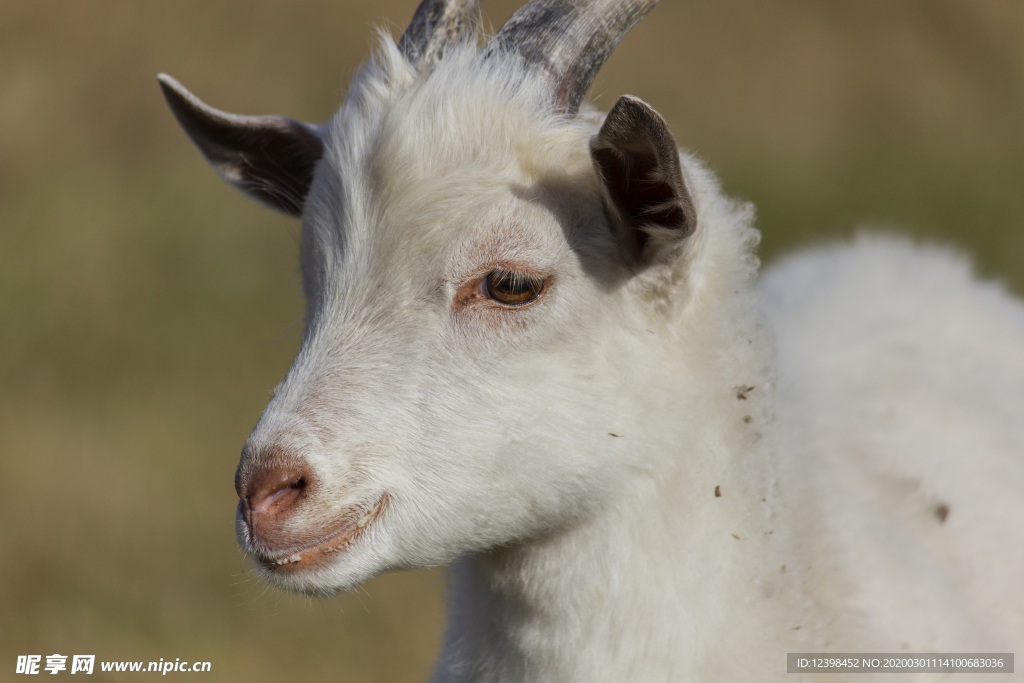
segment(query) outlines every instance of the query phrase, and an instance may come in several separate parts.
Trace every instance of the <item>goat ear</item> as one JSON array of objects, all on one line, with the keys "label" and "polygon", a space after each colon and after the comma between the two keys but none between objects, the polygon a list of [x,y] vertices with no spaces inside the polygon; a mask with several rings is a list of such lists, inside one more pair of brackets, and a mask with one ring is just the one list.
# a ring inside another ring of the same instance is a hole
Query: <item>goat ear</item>
[{"label": "goat ear", "polygon": [[159,74],[158,79],[164,95],[174,115],[186,133],[222,178],[248,195],[275,209],[296,217],[300,216],[312,182],[315,167],[323,153],[324,146],[317,128],[285,117],[275,116],[254,117],[233,115],[209,107],[167,74]]},{"label": "goat ear", "polygon": [[696,213],[682,174],[677,146],[663,118],[650,106],[638,98],[626,95],[620,98],[608,114],[598,133],[590,140],[591,155],[612,220],[628,259],[640,267],[651,265],[666,257],[672,248],[696,230]]}]

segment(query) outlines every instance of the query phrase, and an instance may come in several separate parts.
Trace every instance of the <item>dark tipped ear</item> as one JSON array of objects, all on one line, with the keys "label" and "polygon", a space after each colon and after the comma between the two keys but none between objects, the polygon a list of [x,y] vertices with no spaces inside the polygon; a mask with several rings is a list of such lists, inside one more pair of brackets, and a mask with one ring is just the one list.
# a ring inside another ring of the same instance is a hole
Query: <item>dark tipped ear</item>
[{"label": "dark tipped ear", "polygon": [[205,157],[222,178],[248,195],[275,209],[294,216],[300,216],[312,181],[315,167],[323,153],[323,143],[316,128],[285,117],[275,116],[252,117],[228,114],[207,106],[167,74],[159,74],[158,79],[164,95],[176,119]]},{"label": "dark tipped ear", "polygon": [[656,262],[669,249],[693,233],[696,227],[696,213],[680,167],[678,148],[663,118],[652,108],[640,99],[630,96],[622,96],[610,111],[597,135],[590,142],[591,154],[612,219],[628,257],[640,267]]}]

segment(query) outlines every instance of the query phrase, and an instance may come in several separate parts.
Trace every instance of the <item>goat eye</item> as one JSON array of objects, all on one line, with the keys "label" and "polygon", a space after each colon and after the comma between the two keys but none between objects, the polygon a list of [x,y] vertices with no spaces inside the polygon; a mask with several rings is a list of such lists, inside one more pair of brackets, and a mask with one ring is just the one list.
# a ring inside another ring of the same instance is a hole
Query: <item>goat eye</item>
[{"label": "goat eye", "polygon": [[520,306],[531,302],[537,299],[543,291],[545,283],[544,278],[538,276],[515,271],[495,270],[488,274],[483,282],[483,289],[487,297],[507,306]]}]

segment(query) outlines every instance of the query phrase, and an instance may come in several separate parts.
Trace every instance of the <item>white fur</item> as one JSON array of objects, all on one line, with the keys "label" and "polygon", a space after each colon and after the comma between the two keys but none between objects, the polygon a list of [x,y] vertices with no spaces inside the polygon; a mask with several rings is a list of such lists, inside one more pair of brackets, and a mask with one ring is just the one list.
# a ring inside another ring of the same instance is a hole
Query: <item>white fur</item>
[{"label": "white fur", "polygon": [[[388,39],[357,76],[344,106],[326,129],[330,140],[305,207],[301,264],[309,311],[302,348],[251,437],[251,450],[282,445],[300,452],[320,484],[295,524],[316,529],[346,509],[387,493],[392,499],[385,513],[326,569],[271,576],[287,587],[312,592],[341,591],[385,570],[453,562],[451,619],[436,681],[686,681],[797,680],[785,672],[786,652],[1011,651],[1024,643],[1024,419],[1024,307],[994,286],[976,283],[963,261],[943,251],[876,236],[795,256],[758,279],[752,209],[725,199],[712,175],[686,154],[681,161],[698,216],[698,229],[671,262],[634,274],[618,254],[587,149],[601,119],[592,111],[570,120],[549,111],[546,92],[512,60],[479,61],[473,45],[451,50],[429,77],[415,74]],[[526,264],[555,278],[542,303],[519,311],[453,310],[452,299],[461,284],[508,260]],[[934,513],[940,503],[949,506],[945,524]]]}]

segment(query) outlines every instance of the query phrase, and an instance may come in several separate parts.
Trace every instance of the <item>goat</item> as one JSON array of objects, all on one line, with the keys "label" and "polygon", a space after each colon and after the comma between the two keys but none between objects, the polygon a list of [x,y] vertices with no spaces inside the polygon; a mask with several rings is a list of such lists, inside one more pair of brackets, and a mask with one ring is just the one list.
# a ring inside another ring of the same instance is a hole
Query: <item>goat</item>
[{"label": "goat", "polygon": [[599,68],[622,37],[658,0],[531,0],[480,48],[478,0],[423,0],[398,44],[386,37],[354,78],[343,105],[329,122],[315,127],[281,117],[241,117],[214,110],[164,74],[159,81],[175,117],[222,177],[258,201],[302,219],[301,274],[307,304],[301,349],[245,445],[236,476],[238,540],[269,582],[318,596],[346,590],[384,571],[451,563],[451,615],[436,681],[784,680],[785,652],[1008,652],[1024,643],[1024,426],[1016,393],[1024,383],[1024,306],[995,286],[976,282],[963,258],[879,236],[797,254],[759,277],[753,210],[724,196],[713,174],[677,146],[663,118],[641,99],[623,95],[605,117],[580,103]]}]

